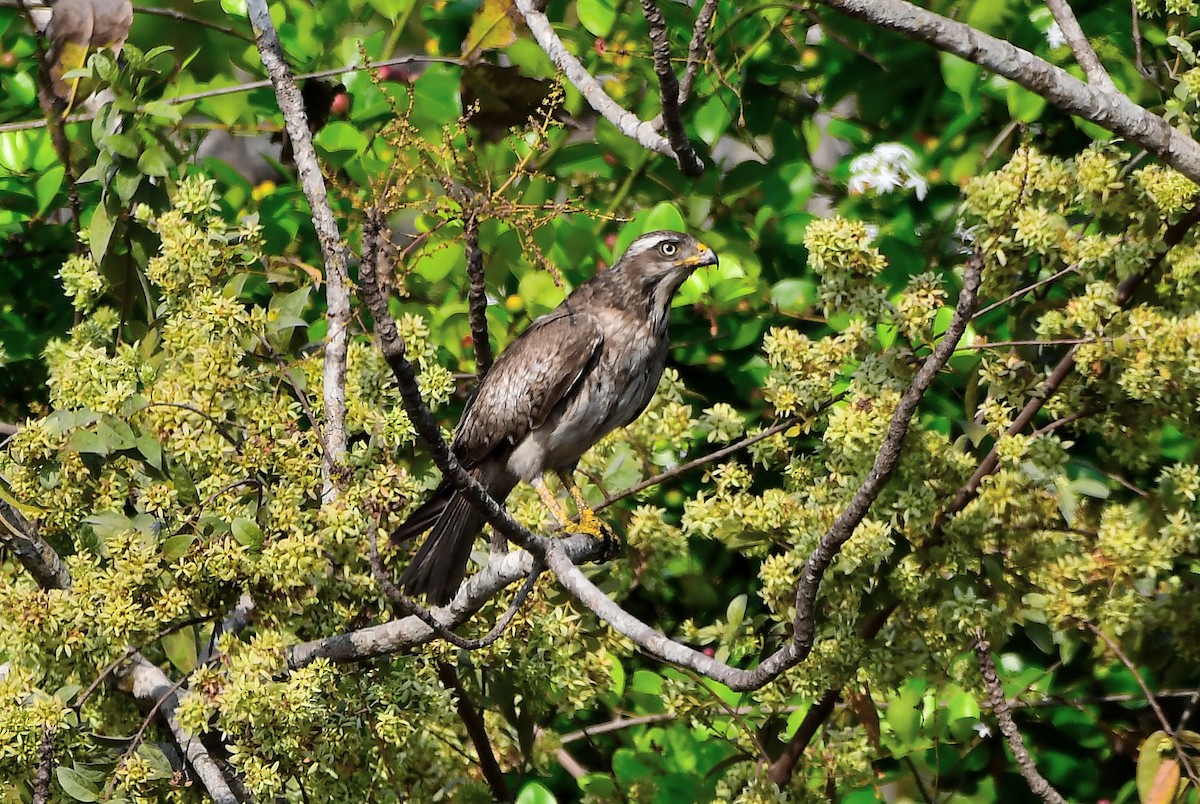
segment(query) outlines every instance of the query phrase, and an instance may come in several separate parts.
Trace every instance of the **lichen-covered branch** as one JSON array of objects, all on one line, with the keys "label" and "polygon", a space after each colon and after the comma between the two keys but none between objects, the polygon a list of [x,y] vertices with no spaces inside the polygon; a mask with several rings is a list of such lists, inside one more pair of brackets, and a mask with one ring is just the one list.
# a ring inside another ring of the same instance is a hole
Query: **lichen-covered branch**
[{"label": "lichen-covered branch", "polygon": [[1013,720],[1009,703],[998,678],[996,668],[991,656],[989,643],[980,637],[973,646],[992,710],[1021,772],[1033,793],[1049,804],[1066,804],[1066,800],[1038,770],[1029,754],[1019,729]]},{"label": "lichen-covered branch", "polygon": [[555,32],[549,20],[534,0],[514,0],[515,6],[521,14],[538,44],[597,113],[614,125],[621,133],[637,142],[646,149],[675,159],[681,170],[686,173],[689,169],[680,155],[673,149],[669,140],[658,133],[653,122],[641,120],[631,112],[623,108],[607,94],[600,83],[567,48]]},{"label": "lichen-covered branch", "polygon": [[70,575],[61,558],[54,549],[38,532],[31,522],[10,504],[0,498],[0,545],[11,551],[24,568],[42,589],[68,589],[71,585]]},{"label": "lichen-covered branch", "polygon": [[239,804],[241,800],[234,792],[221,769],[200,740],[181,726],[174,715],[180,703],[189,693],[178,689],[160,668],[146,660],[140,653],[135,653],[131,658],[118,672],[119,684],[138,700],[149,706],[155,706],[173,734],[176,743],[183,752],[195,773],[213,800],[219,804]]},{"label": "lichen-covered branch", "polygon": [[324,420],[321,424],[323,451],[323,498],[328,500],[336,496],[337,479],[346,450],[346,414],[345,383],[349,325],[351,316],[348,273],[341,235],[328,200],[325,183],[317,159],[300,90],[287,63],[265,0],[247,0],[247,9],[262,61],[271,79],[293,149],[300,183],[308,202],[326,266],[327,333],[324,354],[323,392],[324,396]]},{"label": "lichen-covered branch", "polygon": [[[303,666],[318,658],[325,658],[338,663],[358,662],[408,650],[438,638],[439,632],[416,615],[410,615],[399,619],[341,634],[296,645],[289,650],[289,664],[292,668]],[[525,550],[492,555],[486,567],[467,579],[448,605],[429,610],[444,631],[460,626],[500,591],[530,574],[536,559]],[[598,541],[588,536],[577,535],[554,541],[557,551],[566,556],[567,562],[582,563],[599,558],[601,551]]]},{"label": "lichen-covered branch", "polygon": [[1119,92],[1085,83],[1061,69],[1010,43],[902,0],[816,0],[819,4],[953,54],[1012,80],[1069,114],[1077,115],[1137,144],[1194,181],[1200,182],[1200,144]]}]

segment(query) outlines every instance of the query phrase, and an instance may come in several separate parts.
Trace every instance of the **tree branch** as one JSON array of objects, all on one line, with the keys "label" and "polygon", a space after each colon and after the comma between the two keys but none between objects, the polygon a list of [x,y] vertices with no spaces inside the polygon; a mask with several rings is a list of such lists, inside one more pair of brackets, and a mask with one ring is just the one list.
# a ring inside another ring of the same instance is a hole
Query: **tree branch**
[{"label": "tree branch", "polygon": [[605,92],[600,82],[586,70],[578,58],[571,54],[556,33],[546,15],[538,9],[536,0],[514,0],[514,4],[524,19],[538,44],[597,113],[614,125],[621,133],[630,138],[646,149],[675,159],[681,171],[688,175],[689,167],[680,155],[675,152],[668,140],[658,133],[652,122],[641,121],[631,112],[624,109]]},{"label": "tree branch", "polygon": [[157,706],[159,713],[167,724],[176,742],[210,796],[219,804],[240,804],[240,800],[233,791],[220,768],[199,739],[181,726],[175,717],[175,713],[181,701],[190,694],[177,688],[160,668],[146,660],[140,653],[135,653],[128,662],[117,672],[122,686],[126,689],[139,701],[149,706]]},{"label": "tree branch", "polygon": [[796,731],[779,757],[768,768],[767,779],[776,785],[783,786],[789,781],[797,763],[819,728],[830,716],[841,696],[841,690],[829,689],[808,710]]},{"label": "tree branch", "polygon": [[689,54],[684,76],[680,84],[679,95],[680,104],[686,102],[691,96],[695,80],[697,76],[707,48],[707,33],[717,7],[717,0],[704,0],[696,19],[689,47]]},{"label": "tree branch", "polygon": [[1010,43],[902,0],[816,0],[822,5],[958,56],[1010,79],[1042,97],[1061,110],[1093,122],[1139,145],[1179,172],[1200,183],[1200,144],[1120,93],[1084,83],[1067,72]]},{"label": "tree branch", "polygon": [[48,804],[50,797],[51,780],[54,768],[54,728],[47,722],[43,727],[42,739],[39,748],[39,760],[34,780],[32,804]]},{"label": "tree branch", "polygon": [[1067,0],[1044,0],[1090,84],[1108,92],[1117,93],[1117,89],[1082,30]]},{"label": "tree branch", "polygon": [[1012,717],[1011,710],[997,675],[996,668],[990,653],[990,645],[980,636],[973,645],[991,707],[1021,773],[1033,793],[1049,804],[1066,804],[1066,799],[1041,775],[1029,754],[1021,734]]},{"label": "tree branch", "polygon": [[[357,662],[392,654],[422,645],[438,637],[439,632],[415,614],[389,622],[293,646],[288,653],[289,667],[296,668],[306,665],[317,658],[326,658],[335,663]],[[528,577],[536,559],[526,551],[512,552],[492,555],[487,565],[466,581],[449,604],[429,610],[444,631],[460,626],[500,591],[518,580]],[[553,542],[569,561],[581,563],[594,560],[602,554],[598,541],[589,536],[577,535]]]},{"label": "tree branch", "polygon": [[941,341],[923,364],[897,406],[889,425],[888,433],[872,467],[849,504],[821,539],[803,568],[796,596],[796,609],[793,638],[805,655],[810,650],[816,625],[816,598],[824,573],[839,551],[865,517],[898,463],[909,424],[923,396],[937,375],[953,355],[974,311],[984,263],[982,254],[977,250],[965,264],[962,289],[958,299],[954,315]]},{"label": "tree branch", "polygon": [[300,90],[286,61],[265,0],[247,0],[247,9],[262,61],[271,79],[292,145],[300,183],[309,204],[326,267],[327,332],[324,354],[323,390],[324,402],[323,443],[323,499],[327,501],[335,497],[339,474],[346,450],[346,415],[345,382],[349,324],[351,316],[348,273],[341,235],[328,200],[325,183],[317,159]]},{"label": "tree branch", "polygon": [[61,558],[54,549],[40,534],[31,522],[14,507],[0,498],[0,544],[11,551],[41,589],[69,589],[71,585],[70,575]]},{"label": "tree branch", "polygon": [[512,801],[512,796],[507,786],[501,769],[497,761],[489,739],[483,718],[470,699],[455,670],[451,665],[443,661],[437,664],[438,676],[444,686],[455,693],[457,711],[476,750],[483,776],[497,801],[506,802]]},{"label": "tree branch", "polygon": [[704,163],[697,154],[687,136],[680,116],[681,90],[678,80],[671,65],[671,55],[669,37],[665,21],[655,0],[641,0],[643,13],[648,24],[652,43],[655,72],[659,83],[662,112],[661,116],[666,129],[669,143],[674,152],[681,171],[688,176],[699,176],[704,170]]},{"label": "tree branch", "polygon": [[481,382],[493,364],[493,357],[489,337],[486,314],[488,304],[486,294],[483,256],[479,246],[479,227],[481,222],[478,212],[473,211],[464,219],[464,231],[467,267],[469,281],[468,300],[468,307],[473,346],[476,359],[476,379]]}]

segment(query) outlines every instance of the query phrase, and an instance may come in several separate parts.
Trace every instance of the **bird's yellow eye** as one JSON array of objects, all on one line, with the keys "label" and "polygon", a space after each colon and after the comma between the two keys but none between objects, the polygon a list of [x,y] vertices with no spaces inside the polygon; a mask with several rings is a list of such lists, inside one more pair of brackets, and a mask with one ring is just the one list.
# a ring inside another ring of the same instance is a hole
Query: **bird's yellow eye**
[{"label": "bird's yellow eye", "polygon": [[668,241],[660,245],[660,251],[664,256],[671,257],[675,256],[678,252],[678,246],[673,242]]}]

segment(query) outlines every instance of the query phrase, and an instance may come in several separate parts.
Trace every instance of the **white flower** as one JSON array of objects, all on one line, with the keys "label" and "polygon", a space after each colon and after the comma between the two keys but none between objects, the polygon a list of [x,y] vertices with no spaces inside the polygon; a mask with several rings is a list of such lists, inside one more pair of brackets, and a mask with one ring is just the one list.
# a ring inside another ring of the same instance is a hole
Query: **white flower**
[{"label": "white flower", "polygon": [[1057,22],[1052,22],[1046,30],[1044,34],[1047,43],[1050,48],[1057,48],[1067,44],[1065,37]]},{"label": "white flower", "polygon": [[992,734],[990,729],[984,722],[978,722],[971,728],[982,738],[989,738]]},{"label": "white flower", "polygon": [[916,170],[916,154],[907,146],[900,143],[883,143],[878,145],[869,153],[858,156],[850,164],[851,177],[848,182],[848,190],[853,194],[861,194],[871,189],[879,193],[888,193],[901,188],[914,191],[919,200],[924,200],[928,190],[928,183]]}]

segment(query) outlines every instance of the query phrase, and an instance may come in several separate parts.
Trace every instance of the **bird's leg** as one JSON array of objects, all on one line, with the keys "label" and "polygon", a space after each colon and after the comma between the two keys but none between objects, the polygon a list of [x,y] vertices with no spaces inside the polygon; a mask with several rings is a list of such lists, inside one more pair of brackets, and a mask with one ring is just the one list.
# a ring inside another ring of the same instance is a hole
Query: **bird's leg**
[{"label": "bird's leg", "polygon": [[559,526],[565,527],[569,521],[569,517],[566,511],[550,491],[546,485],[543,477],[539,477],[535,480],[530,482],[539,497]]},{"label": "bird's leg", "polygon": [[577,508],[579,522],[575,530],[603,541],[604,547],[604,555],[602,561],[615,557],[619,550],[620,543],[610,526],[598,517],[575,482],[572,471],[566,470],[561,470],[557,472],[560,479],[569,492]]}]

